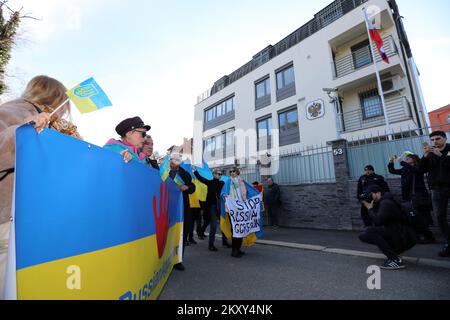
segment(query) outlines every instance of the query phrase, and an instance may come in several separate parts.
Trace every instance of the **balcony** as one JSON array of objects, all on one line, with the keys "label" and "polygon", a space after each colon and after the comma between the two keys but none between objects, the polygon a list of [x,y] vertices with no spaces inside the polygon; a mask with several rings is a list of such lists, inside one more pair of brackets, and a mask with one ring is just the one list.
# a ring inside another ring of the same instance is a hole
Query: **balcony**
[{"label": "balcony", "polygon": [[[372,65],[373,64],[373,60],[369,44],[366,46],[361,48],[344,57],[337,59],[333,62],[333,79],[338,79]],[[397,47],[392,36],[388,36],[383,38],[384,42],[384,48],[389,58],[398,55]],[[377,62],[381,62],[382,59],[375,44],[372,44],[375,53],[375,57]]]},{"label": "balcony", "polygon": [[[369,117],[365,116],[361,105],[357,110],[346,112],[341,115],[341,123],[343,127],[341,131],[346,133],[386,125],[385,121],[384,114],[374,117]],[[406,97],[399,97],[386,100],[386,105],[387,113],[390,124],[413,119],[412,118],[410,105]]]}]

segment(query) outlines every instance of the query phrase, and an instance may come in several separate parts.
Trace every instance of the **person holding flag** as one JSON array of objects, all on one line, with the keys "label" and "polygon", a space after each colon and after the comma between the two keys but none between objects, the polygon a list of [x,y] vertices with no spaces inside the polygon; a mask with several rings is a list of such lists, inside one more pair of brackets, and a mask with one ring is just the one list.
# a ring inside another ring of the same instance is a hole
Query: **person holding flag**
[{"label": "person holding flag", "polygon": [[[81,139],[76,126],[62,118],[70,114],[70,104],[67,98],[66,93],[67,89],[61,82],[53,78],[46,76],[37,76],[29,81],[24,92],[20,98],[6,103],[0,106],[0,221],[0,252],[8,246],[9,238],[9,230],[13,189],[14,185],[15,157],[16,148],[15,143],[15,137],[16,129],[26,123],[31,123],[39,134],[45,128],[49,127],[60,132],[76,138]],[[3,294],[4,274],[5,267],[4,262],[7,260],[0,256],[0,300]]]},{"label": "person holding flag", "polygon": [[[249,234],[245,239],[234,237],[230,217],[226,210],[225,201],[227,197],[241,201],[245,201],[260,194],[255,188],[240,177],[240,170],[234,166],[230,171],[230,177],[224,180],[225,184],[222,189],[221,198],[221,216],[220,223],[223,234],[229,239],[232,239],[232,257],[239,258],[246,254],[241,249],[243,245],[249,247],[255,245],[256,239],[262,237],[262,229],[258,232]],[[261,217],[259,217],[259,221],[261,222]]]},{"label": "person holding flag", "polygon": [[[167,156],[165,161],[161,167],[160,172],[162,180],[164,181],[168,178],[170,178],[178,185],[183,194],[184,219],[183,228],[183,256],[184,254],[184,250],[188,242],[188,237],[189,231],[191,227],[192,219],[190,208],[189,196],[195,192],[196,188],[189,173],[181,167],[182,159],[181,153],[173,152]],[[180,271],[185,271],[185,266],[181,263],[177,263],[179,264],[174,265],[174,268]]]},{"label": "person holding flag", "polygon": [[212,180],[206,179],[200,175],[195,166],[193,166],[192,169],[196,178],[201,182],[208,187],[206,202],[206,209],[209,214],[210,227],[209,238],[209,245],[208,249],[213,252],[217,252],[219,250],[214,245],[217,228],[217,220],[219,216],[219,209],[220,197],[222,189],[225,183],[221,180],[222,174],[221,170],[217,169],[214,170],[213,173],[214,178]]},{"label": "person holding flag", "polygon": [[125,119],[117,125],[115,129],[117,133],[121,138],[120,140],[110,139],[103,148],[111,151],[119,153],[123,156],[124,162],[127,163],[132,160],[142,164],[146,164],[147,155],[142,151],[147,133],[152,128],[148,125],[145,125],[139,116],[133,118]]}]

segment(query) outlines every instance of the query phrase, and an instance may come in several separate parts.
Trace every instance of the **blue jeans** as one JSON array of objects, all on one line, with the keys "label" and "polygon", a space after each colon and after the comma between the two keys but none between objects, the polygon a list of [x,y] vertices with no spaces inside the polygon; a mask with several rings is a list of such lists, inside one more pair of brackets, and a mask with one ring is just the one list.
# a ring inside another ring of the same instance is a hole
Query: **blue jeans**
[{"label": "blue jeans", "polygon": [[218,209],[216,204],[212,204],[210,210],[210,220],[209,245],[212,246],[214,245],[217,228],[217,223]]}]

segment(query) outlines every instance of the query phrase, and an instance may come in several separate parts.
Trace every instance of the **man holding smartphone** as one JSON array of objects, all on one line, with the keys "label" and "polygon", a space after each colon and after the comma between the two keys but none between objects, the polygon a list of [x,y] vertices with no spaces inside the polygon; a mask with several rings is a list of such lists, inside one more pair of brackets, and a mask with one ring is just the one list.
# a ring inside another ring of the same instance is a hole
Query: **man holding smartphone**
[{"label": "man holding smartphone", "polygon": [[447,242],[441,252],[439,252],[439,256],[444,257],[450,257],[450,249],[449,245],[450,241],[450,230],[447,218],[447,214],[450,195],[450,144],[447,143],[447,137],[444,131],[435,131],[430,136],[432,147],[427,143],[423,143],[424,155],[421,161],[421,166],[425,173],[428,173],[428,181],[432,194],[432,200],[433,208],[436,214],[441,232],[442,232]]}]

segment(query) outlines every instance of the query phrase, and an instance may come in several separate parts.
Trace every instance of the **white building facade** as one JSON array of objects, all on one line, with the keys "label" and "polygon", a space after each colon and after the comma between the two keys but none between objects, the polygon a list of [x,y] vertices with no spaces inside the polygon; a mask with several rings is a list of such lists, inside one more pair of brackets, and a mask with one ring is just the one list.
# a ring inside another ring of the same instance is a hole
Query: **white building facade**
[{"label": "white building facade", "polygon": [[[386,133],[385,117],[379,94],[373,63],[374,58],[380,71],[386,104],[386,111],[392,131],[396,132],[427,127],[426,110],[416,75],[417,71],[395,1],[379,0],[336,0],[318,13],[312,20],[275,45],[269,46],[253,57],[251,61],[227,76],[217,81],[212,88],[199,97],[195,110],[194,145],[194,160],[197,164],[204,158],[211,167],[245,166],[262,160],[266,154],[275,155],[339,139],[351,140],[373,135],[379,136]],[[385,49],[390,59],[390,63],[383,62],[374,46],[375,57],[371,53],[363,9],[376,14],[372,16],[383,38]]]}]

